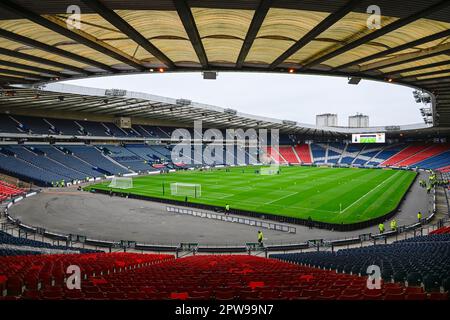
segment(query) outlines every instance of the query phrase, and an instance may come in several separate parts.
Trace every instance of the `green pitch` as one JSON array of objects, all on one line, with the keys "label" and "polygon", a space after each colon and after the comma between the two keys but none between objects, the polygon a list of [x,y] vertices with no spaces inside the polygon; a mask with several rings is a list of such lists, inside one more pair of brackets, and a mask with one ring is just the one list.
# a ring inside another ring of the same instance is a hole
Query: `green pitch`
[{"label": "green pitch", "polygon": [[[195,199],[190,197],[187,201],[218,206],[229,204],[231,208],[305,219],[310,217],[314,220],[323,222],[344,224],[360,222],[384,215],[394,209],[398,204],[414,179],[416,173],[408,171],[343,168],[295,167],[281,167],[280,175],[260,175],[255,173],[257,167],[233,168],[228,172],[224,169],[216,169],[209,171],[181,171],[174,173],[133,178],[133,189],[112,189],[118,191],[147,196],[179,200],[184,202],[185,196],[171,196],[170,184],[176,182],[201,184],[201,197]],[[107,183],[97,184],[87,188],[110,190]]]}]

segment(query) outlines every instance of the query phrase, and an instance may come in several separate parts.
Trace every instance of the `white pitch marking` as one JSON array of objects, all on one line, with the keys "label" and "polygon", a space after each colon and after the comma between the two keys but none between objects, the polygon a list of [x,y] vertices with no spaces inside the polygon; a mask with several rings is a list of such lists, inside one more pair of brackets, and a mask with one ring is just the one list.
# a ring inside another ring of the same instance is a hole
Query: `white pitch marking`
[{"label": "white pitch marking", "polygon": [[341,211],[341,213],[344,213],[347,209],[351,207],[362,199],[364,198],[371,193],[387,182],[391,180],[394,177],[400,173],[400,171],[399,171],[387,179],[383,181],[371,190],[366,193],[344,209],[344,210]]}]

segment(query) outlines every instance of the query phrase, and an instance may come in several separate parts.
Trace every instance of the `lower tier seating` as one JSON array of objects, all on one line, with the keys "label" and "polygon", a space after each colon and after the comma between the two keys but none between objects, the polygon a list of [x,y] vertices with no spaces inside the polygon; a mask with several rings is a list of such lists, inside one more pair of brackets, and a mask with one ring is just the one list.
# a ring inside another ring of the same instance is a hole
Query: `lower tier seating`
[{"label": "lower tier seating", "polygon": [[[72,294],[80,298],[89,297],[92,292],[90,288],[103,283],[99,278],[112,274],[122,272],[130,272],[135,268],[146,266],[169,259],[173,259],[173,256],[167,255],[153,255],[122,253],[114,253],[110,254],[102,253],[93,253],[91,254],[36,255],[5,257],[0,257],[0,294],[4,299],[15,297],[30,298],[57,299],[70,298]],[[72,265],[80,267],[81,279],[83,279],[82,290],[69,290],[63,281],[68,277],[67,268]]]},{"label": "lower tier seating", "polygon": [[376,245],[359,248],[345,249],[334,252],[314,252],[270,255],[274,258],[309,266],[330,269],[349,274],[365,274],[369,265],[376,265],[380,267],[383,279],[388,282],[393,281],[400,284],[408,283],[409,286],[423,286],[428,291],[438,291],[442,285],[448,292],[450,281],[450,234],[433,234],[435,235],[422,236],[400,241],[385,245]]},{"label": "lower tier seating", "polygon": [[[392,299],[445,299],[448,295],[439,293],[426,294],[421,288],[412,288],[396,283],[383,283],[381,289],[367,289],[367,278],[361,276],[341,273],[266,258],[244,255],[193,256],[177,259],[169,255],[156,255],[115,253],[110,254],[59,255],[41,256],[11,257],[0,258],[0,288],[4,294],[3,299],[80,299],[95,300],[112,299],[116,300],[139,299],[168,299],[193,300],[212,299],[223,300],[246,299],[254,300],[259,299],[273,300],[278,299],[357,300]],[[72,264],[80,266],[82,275],[81,290],[68,290],[64,284],[66,268]]]}]

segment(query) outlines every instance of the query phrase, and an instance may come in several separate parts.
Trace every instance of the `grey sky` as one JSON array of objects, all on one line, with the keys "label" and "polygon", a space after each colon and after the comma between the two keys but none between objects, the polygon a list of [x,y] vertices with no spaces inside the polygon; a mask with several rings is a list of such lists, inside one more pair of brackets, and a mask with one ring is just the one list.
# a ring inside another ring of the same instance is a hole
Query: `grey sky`
[{"label": "grey sky", "polygon": [[329,112],[338,114],[339,125],[347,126],[347,116],[359,112],[369,115],[371,126],[381,125],[423,123],[419,110],[420,105],[414,102],[411,88],[391,84],[362,80],[358,86],[348,85],[346,78],[289,74],[245,73],[231,73],[223,72],[218,74],[217,80],[203,80],[200,73],[175,73],[116,76],[70,81],[66,83],[101,88],[118,88],[176,98],[185,98],[193,101],[210,104],[222,107],[236,109],[243,112],[282,119],[294,120],[302,123],[315,124],[315,115]]}]

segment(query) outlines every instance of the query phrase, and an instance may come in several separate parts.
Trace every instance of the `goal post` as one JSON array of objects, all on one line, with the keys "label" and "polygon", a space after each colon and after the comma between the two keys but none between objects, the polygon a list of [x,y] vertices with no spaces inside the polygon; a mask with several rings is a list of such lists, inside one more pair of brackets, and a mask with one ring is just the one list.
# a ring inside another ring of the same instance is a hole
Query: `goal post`
[{"label": "goal post", "polygon": [[108,187],[113,188],[124,189],[128,189],[133,188],[133,179],[130,177],[113,177],[110,184],[109,183]]},{"label": "goal post", "polygon": [[170,184],[171,190],[171,195],[174,196],[187,196],[195,198],[197,198],[201,197],[201,184],[187,183],[181,183],[175,182],[177,183],[172,183]]},{"label": "goal post", "polygon": [[279,166],[270,166],[268,167],[261,167],[259,171],[259,174],[262,175],[276,175],[280,173],[280,169]]}]

